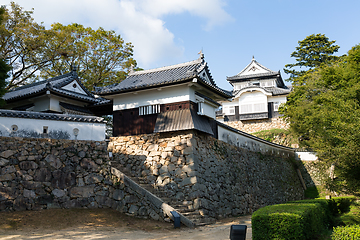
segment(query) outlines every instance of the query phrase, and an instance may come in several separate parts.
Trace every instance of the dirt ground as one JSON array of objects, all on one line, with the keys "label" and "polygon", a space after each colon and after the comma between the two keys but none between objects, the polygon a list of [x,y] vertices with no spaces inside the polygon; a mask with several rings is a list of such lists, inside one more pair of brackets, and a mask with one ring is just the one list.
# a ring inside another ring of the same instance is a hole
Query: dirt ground
[{"label": "dirt ground", "polygon": [[150,239],[154,240],[173,239],[215,239],[213,240],[229,239],[230,229],[231,225],[240,224],[246,224],[248,228],[246,239],[251,239],[251,216],[246,216],[224,219],[214,224],[191,229],[184,226],[175,229],[172,223],[159,222],[147,219],[142,219],[129,216],[110,209],[53,209],[49,210],[14,212],[0,212],[0,239],[30,239],[34,240],[55,239],[137,239]]}]

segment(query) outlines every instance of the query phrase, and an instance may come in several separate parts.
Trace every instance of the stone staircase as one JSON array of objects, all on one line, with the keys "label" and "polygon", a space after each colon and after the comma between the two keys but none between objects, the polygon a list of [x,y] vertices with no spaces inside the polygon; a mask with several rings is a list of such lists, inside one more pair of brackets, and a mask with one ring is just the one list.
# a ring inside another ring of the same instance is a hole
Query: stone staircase
[{"label": "stone staircase", "polygon": [[215,223],[216,219],[207,217],[203,214],[202,210],[192,208],[188,201],[180,201],[176,199],[169,197],[166,191],[157,188],[147,183],[146,182],[144,177],[135,176],[126,168],[117,162],[111,162],[111,166],[117,168],[122,172],[128,177],[135,182],[140,186],[153,194],[172,207],[178,212],[191,221],[197,226],[201,226],[209,224]]}]

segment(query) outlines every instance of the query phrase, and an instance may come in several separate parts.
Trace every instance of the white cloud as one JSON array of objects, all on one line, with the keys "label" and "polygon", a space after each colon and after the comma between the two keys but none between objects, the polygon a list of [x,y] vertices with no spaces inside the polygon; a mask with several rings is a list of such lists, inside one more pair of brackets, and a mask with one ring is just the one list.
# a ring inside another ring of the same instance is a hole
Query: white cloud
[{"label": "white cloud", "polygon": [[135,0],[144,12],[155,17],[161,17],[165,15],[172,14],[179,14],[183,12],[188,12],[194,15],[207,19],[207,24],[204,30],[211,30],[212,27],[222,24],[233,19],[229,14],[225,12],[223,8],[226,4],[224,0],[166,0]]},{"label": "white cloud", "polygon": [[[65,25],[72,23],[77,23],[94,28],[102,27],[107,30],[114,30],[123,37],[126,42],[132,42],[134,46],[134,57],[138,62],[141,67],[149,68],[158,61],[168,59],[176,59],[181,57],[183,53],[183,47],[174,43],[174,34],[164,26],[164,22],[161,18],[166,15],[188,12],[193,15],[206,19],[207,25],[203,28],[210,31],[214,26],[222,24],[232,19],[223,9],[225,4],[223,0],[119,0],[61,0],[16,0],[16,2],[26,10],[34,9],[34,17],[37,22],[44,22],[45,26],[49,27],[53,22],[59,22]],[[9,4],[9,1],[0,0],[0,5]]]}]

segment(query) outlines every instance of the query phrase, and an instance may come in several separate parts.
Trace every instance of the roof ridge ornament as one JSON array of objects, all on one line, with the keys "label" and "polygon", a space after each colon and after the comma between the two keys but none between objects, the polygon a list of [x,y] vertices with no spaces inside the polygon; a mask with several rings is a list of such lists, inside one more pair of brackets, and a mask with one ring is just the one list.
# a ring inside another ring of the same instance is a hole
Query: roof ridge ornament
[{"label": "roof ridge ornament", "polygon": [[202,48],[198,54],[199,54],[199,59],[201,59],[203,63],[204,61],[204,54]]},{"label": "roof ridge ornament", "polygon": [[134,64],[131,64],[129,70],[129,74],[131,74],[135,72],[134,69]]},{"label": "roof ridge ornament", "polygon": [[71,74],[76,78],[78,78],[78,76],[77,72],[78,68],[75,64],[76,63],[72,63],[71,66]]},{"label": "roof ridge ornament", "polygon": [[74,63],[72,64],[71,65],[71,71],[73,72],[77,72],[77,67]]}]

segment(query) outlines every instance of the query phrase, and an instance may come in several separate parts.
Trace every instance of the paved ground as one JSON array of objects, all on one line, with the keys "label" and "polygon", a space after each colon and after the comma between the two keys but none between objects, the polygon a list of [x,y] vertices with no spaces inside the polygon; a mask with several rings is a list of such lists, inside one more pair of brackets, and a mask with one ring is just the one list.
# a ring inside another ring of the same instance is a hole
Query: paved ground
[{"label": "paved ground", "polygon": [[[126,226],[119,225],[113,226],[109,226],[109,224],[96,224],[96,221],[91,221],[91,225],[88,220],[88,222],[75,227],[67,227],[63,229],[58,229],[53,224],[51,228],[40,228],[32,226],[30,227],[24,227],[19,223],[17,229],[7,229],[3,228],[0,232],[0,240],[6,240],[15,239],[40,240],[59,239],[63,240],[74,239],[125,239],[141,239],[154,240],[177,239],[216,240],[229,239],[231,225],[244,224],[248,226],[247,236],[247,240],[251,239],[252,234],[251,229],[251,216],[242,216],[229,219],[225,219],[214,224],[191,229],[184,227],[174,229],[170,223],[166,226],[160,224],[150,228],[150,225],[154,222],[140,222],[140,224],[149,225],[144,228],[139,227],[137,222],[129,224]],[[62,221],[71,221],[71,217],[70,219],[61,218],[65,220],[55,219],[60,225]],[[102,217],[100,218],[98,214],[95,219],[98,221],[105,221]],[[19,219],[18,215],[16,218],[12,219]],[[25,223],[22,219],[21,223]],[[126,218],[124,222],[128,221]],[[49,223],[51,220],[47,220]]]}]

